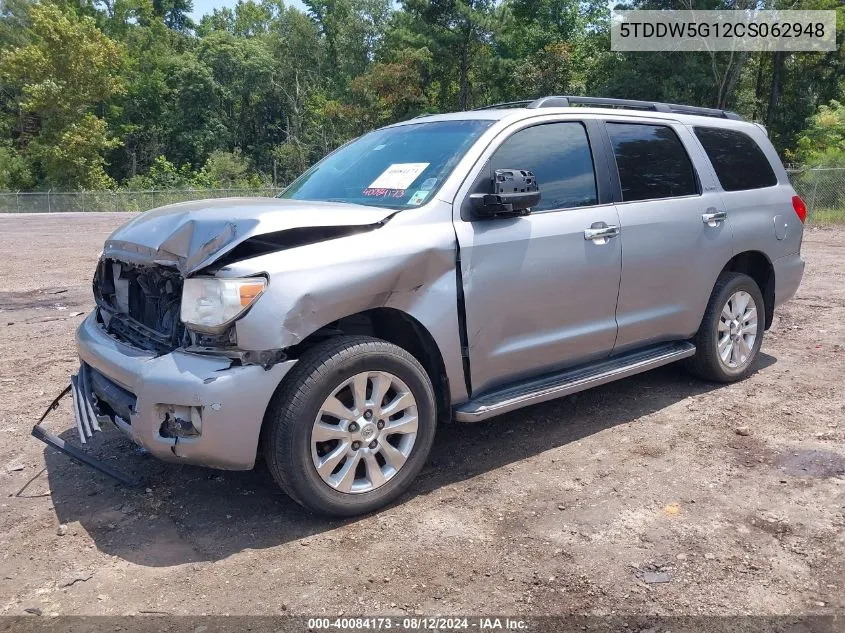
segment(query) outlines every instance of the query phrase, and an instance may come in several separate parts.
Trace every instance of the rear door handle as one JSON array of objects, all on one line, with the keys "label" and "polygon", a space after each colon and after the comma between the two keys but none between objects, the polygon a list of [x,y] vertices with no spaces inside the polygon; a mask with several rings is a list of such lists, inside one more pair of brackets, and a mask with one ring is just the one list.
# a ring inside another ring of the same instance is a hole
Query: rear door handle
[{"label": "rear door handle", "polygon": [[606,243],[608,239],[619,235],[620,231],[618,226],[611,225],[609,226],[593,227],[585,229],[584,234],[586,240],[591,240],[597,244],[602,244]]},{"label": "rear door handle", "polygon": [[710,207],[706,212],[702,214],[702,221],[709,226],[714,227],[718,226],[719,224],[727,219],[727,213],[724,211],[718,211],[714,208]]}]

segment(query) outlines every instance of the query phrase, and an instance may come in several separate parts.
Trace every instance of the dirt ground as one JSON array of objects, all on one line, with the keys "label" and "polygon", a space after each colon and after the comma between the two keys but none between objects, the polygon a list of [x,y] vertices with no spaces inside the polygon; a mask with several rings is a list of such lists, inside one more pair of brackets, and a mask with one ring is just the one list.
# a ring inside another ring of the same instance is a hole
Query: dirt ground
[{"label": "dirt ground", "polygon": [[[31,426],[76,369],[73,330],[93,305],[90,281],[105,236],[128,216],[115,214],[0,216],[0,615],[23,615],[27,609],[45,614],[436,614],[844,614],[845,605],[845,229],[807,229],[803,249],[808,268],[798,296],[781,309],[765,339],[755,375],[740,384],[720,386],[695,381],[673,366],[476,425],[440,428],[432,458],[411,492],[390,508],[359,520],[331,521],[310,515],[277,490],[263,467],[242,474],[165,464],[141,455],[113,429],[95,438],[92,448],[116,466],[146,477],[149,489],[129,490],[51,450],[30,436]],[[73,439],[71,409],[65,403],[48,420],[49,429]]]}]

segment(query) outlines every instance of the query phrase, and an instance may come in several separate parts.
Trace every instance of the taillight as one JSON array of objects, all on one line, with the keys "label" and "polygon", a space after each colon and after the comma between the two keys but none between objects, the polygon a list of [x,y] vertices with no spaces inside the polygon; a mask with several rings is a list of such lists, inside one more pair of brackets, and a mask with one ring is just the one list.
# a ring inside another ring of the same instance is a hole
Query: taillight
[{"label": "taillight", "polygon": [[807,214],[807,208],[805,202],[798,196],[796,195],[792,197],[792,205],[795,212],[798,217],[802,223],[805,223]]}]

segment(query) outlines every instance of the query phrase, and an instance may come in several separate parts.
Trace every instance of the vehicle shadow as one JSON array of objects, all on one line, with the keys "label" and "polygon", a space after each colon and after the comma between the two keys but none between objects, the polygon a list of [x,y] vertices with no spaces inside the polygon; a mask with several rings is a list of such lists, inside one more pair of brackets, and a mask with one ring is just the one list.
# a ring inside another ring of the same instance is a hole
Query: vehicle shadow
[{"label": "vehicle shadow", "polygon": [[[91,451],[115,467],[144,478],[147,489],[129,489],[47,447],[44,452],[50,489],[58,520],[76,530],[75,522],[92,537],[98,550],[140,565],[156,567],[222,559],[243,550],[268,548],[366,519],[330,520],[308,512],[289,499],[275,485],[263,463],[250,472],[226,472],[167,463],[139,454],[133,444],[113,429],[92,440]],[[430,460],[413,486],[388,512],[401,512],[402,505],[417,496],[430,494],[443,487],[581,439],[608,428],[629,423],[686,398],[718,389],[721,385],[692,379],[677,366],[669,366],[571,396],[531,407],[476,424],[450,424],[439,428]],[[760,353],[754,370],[758,371],[776,363],[775,357]],[[79,442],[72,429],[61,434],[64,439]]]}]

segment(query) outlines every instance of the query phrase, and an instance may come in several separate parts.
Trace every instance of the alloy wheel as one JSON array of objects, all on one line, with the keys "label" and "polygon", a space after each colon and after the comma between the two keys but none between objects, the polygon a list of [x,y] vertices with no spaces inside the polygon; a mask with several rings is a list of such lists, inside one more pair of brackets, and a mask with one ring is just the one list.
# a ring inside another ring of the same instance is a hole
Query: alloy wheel
[{"label": "alloy wheel", "polygon": [[742,368],[752,359],[754,346],[757,337],[758,321],[757,307],[751,295],[747,292],[740,290],[731,295],[722,309],[718,326],[718,353],[723,364],[732,369]]},{"label": "alloy wheel", "polygon": [[417,437],[418,423],[417,403],[412,392],[404,382],[393,374],[382,371],[369,371],[356,374],[343,382],[324,401],[313,424],[311,435],[311,450],[314,467],[324,482],[336,490],[350,494],[370,492],[382,486],[397,474],[409,457]]}]

